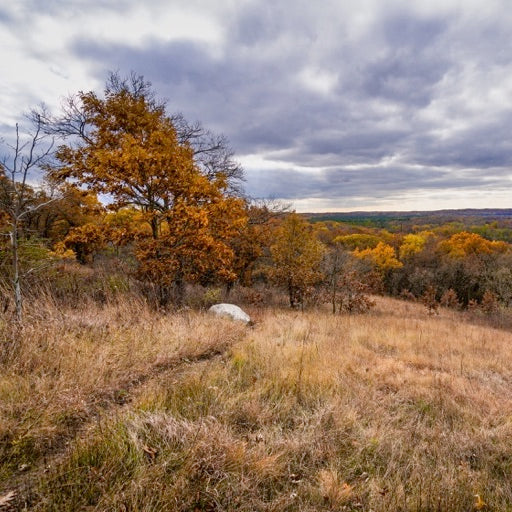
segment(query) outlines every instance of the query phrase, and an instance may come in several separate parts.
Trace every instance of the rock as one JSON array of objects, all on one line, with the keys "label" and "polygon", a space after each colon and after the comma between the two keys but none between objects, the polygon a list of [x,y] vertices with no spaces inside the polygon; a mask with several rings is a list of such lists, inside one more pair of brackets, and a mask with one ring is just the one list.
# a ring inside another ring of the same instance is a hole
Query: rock
[{"label": "rock", "polygon": [[231,319],[241,321],[245,323],[250,323],[251,321],[250,317],[239,307],[233,304],[222,303],[214,305],[209,308],[209,312],[214,314],[218,316],[223,316],[231,318]]}]

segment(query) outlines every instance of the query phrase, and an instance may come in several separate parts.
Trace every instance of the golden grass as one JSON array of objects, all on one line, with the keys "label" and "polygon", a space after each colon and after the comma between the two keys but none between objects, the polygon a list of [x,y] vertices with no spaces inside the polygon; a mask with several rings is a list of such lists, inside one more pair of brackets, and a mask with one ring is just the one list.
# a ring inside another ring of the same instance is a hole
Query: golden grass
[{"label": "golden grass", "polygon": [[22,327],[11,329],[6,323],[1,326],[5,340],[4,362],[0,369],[0,441],[0,461],[0,479],[5,478],[20,465],[26,467],[60,446],[80,425],[114,403],[123,403],[130,395],[130,389],[184,358],[193,359],[205,353],[222,350],[244,333],[241,326],[234,328],[224,322],[191,313],[180,315],[168,316],[152,313],[142,302],[127,301],[101,308],[86,304],[82,309],[58,310],[51,305],[42,303],[34,305],[33,312]]},{"label": "golden grass", "polygon": [[[31,489],[24,502],[27,508],[37,510],[234,510],[311,511],[315,510],[416,511],[471,511],[483,499],[486,510],[512,511],[512,400],[511,333],[468,323],[460,314],[443,310],[439,316],[429,317],[421,306],[379,297],[376,308],[368,315],[336,316],[317,311],[301,313],[283,310],[252,310],[257,322],[253,329],[197,313],[155,315],[140,304],[125,304],[58,315],[50,308],[24,330],[17,355],[4,364],[0,378],[0,439],[7,441],[2,452],[7,493],[21,463],[37,466],[44,455],[62,436],[70,441],[68,448],[58,451],[49,471],[26,473]],[[82,421],[90,426],[74,438],[70,433]],[[200,355],[224,352],[222,356],[209,359]]]}]

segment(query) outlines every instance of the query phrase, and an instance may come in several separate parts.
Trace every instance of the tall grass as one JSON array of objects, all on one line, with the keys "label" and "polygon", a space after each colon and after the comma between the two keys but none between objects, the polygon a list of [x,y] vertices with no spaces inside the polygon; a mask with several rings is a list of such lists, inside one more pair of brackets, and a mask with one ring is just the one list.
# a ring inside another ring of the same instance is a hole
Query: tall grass
[{"label": "tall grass", "polygon": [[[422,306],[381,298],[371,313],[359,316],[333,316],[328,313],[260,309],[251,311],[257,322],[253,328],[195,313],[157,315],[142,304],[126,303],[78,312],[43,311],[22,333],[20,350],[15,359],[3,365],[0,390],[3,475],[8,485],[16,480],[21,462],[40,469],[39,462],[61,437],[70,443],[57,451],[49,469],[26,473],[31,489],[24,506],[36,510],[235,510],[310,511],[317,510],[428,511],[467,512],[484,500],[486,510],[512,511],[512,370],[510,363],[512,335],[507,331],[471,324],[459,313],[443,310],[439,316],[430,318]],[[45,332],[42,319],[51,315]],[[88,429],[75,429],[82,422]]]},{"label": "tall grass", "polygon": [[242,333],[240,326],[234,328],[216,320],[199,317],[192,312],[180,315],[168,316],[150,310],[143,301],[128,297],[100,307],[93,300],[72,308],[58,307],[47,297],[31,304],[26,310],[24,322],[19,326],[4,319],[0,324],[1,356],[0,373],[0,480],[12,476],[20,466],[25,467],[35,464],[43,457],[62,447],[83,423],[98,415],[113,404],[122,404],[140,383],[185,358],[193,359],[204,353],[222,350]]}]

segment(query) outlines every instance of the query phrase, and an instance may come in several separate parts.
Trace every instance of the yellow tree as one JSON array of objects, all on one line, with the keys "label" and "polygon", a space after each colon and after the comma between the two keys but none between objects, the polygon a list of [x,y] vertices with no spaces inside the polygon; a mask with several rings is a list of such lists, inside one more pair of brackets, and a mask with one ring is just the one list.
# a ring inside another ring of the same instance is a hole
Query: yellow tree
[{"label": "yellow tree", "polygon": [[220,170],[211,175],[203,173],[194,159],[194,150],[189,144],[180,140],[171,118],[165,114],[165,106],[156,102],[150,85],[141,78],[132,76],[131,81],[119,81],[118,75],[112,75],[101,98],[94,92],[81,93],[73,100],[68,122],[55,123],[57,133],[72,125],[71,133],[78,136],[78,144],[69,143],[58,148],[57,155],[61,165],[53,170],[53,176],[62,180],[69,178],[97,193],[108,195],[112,200],[109,206],[111,210],[132,206],[141,211],[150,228],[150,236],[139,235],[136,253],[139,263],[139,276],[154,281],[160,288],[160,301],[163,305],[170,299],[169,286],[173,284],[178,292],[177,300],[181,300],[184,280],[196,280],[205,273],[215,271],[216,276],[223,279],[232,279],[231,265],[234,255],[228,244],[233,225],[245,221],[242,201],[227,194],[229,176]]},{"label": "yellow tree", "polygon": [[362,250],[370,248],[375,248],[378,243],[382,241],[381,238],[376,235],[364,233],[357,233],[353,234],[337,236],[334,240],[335,243],[339,244],[348,250],[353,250],[357,249]]},{"label": "yellow tree", "polygon": [[402,243],[399,248],[399,254],[401,260],[407,260],[422,252],[425,247],[426,243],[428,239],[434,236],[433,232],[424,231],[419,233],[411,233],[404,236]]},{"label": "yellow tree", "polygon": [[395,249],[391,246],[380,241],[374,249],[370,248],[360,251],[356,249],[353,254],[360,259],[366,260],[372,263],[382,275],[387,274],[390,270],[402,267],[403,265],[396,257]]},{"label": "yellow tree", "polygon": [[312,226],[298,214],[293,213],[287,216],[283,223],[277,230],[275,242],[271,247],[271,252],[274,265],[269,274],[272,281],[276,284],[285,288],[288,294],[291,308],[303,304],[305,294],[308,288],[319,282],[322,277],[320,267],[325,250],[325,246],[317,239]]},{"label": "yellow tree", "polygon": [[[486,288],[491,283],[496,281],[495,276],[500,274],[499,270],[500,262],[511,249],[511,245],[501,241],[490,241],[475,233],[459,232],[438,244],[438,250],[440,254],[445,283],[455,291],[465,306],[472,300],[482,300]],[[501,275],[499,281],[505,278]]]},{"label": "yellow tree", "polygon": [[449,256],[455,259],[459,259],[471,257],[479,257],[499,253],[504,253],[510,249],[510,245],[505,242],[499,241],[490,241],[475,233],[461,232],[451,236],[450,238],[440,243],[440,249]]}]

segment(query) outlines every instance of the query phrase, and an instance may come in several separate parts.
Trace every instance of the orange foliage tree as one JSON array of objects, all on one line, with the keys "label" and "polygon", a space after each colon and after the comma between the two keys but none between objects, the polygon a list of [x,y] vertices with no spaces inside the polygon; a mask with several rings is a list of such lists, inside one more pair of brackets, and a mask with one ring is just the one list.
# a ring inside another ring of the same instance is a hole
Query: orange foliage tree
[{"label": "orange foliage tree", "polygon": [[38,230],[43,238],[48,239],[51,243],[56,243],[64,239],[71,230],[89,223],[96,224],[101,221],[105,213],[105,209],[94,192],[82,190],[70,183],[64,183],[58,189],[60,198],[40,211],[40,219],[35,219],[38,223]]},{"label": "orange foliage tree", "polygon": [[91,262],[94,254],[106,246],[108,239],[108,234],[103,227],[92,223],[88,223],[78,227],[72,228],[63,241],[59,242],[55,245],[56,254],[60,254],[65,255],[67,249],[71,249],[75,253],[77,261],[83,264]]},{"label": "orange foliage tree", "polygon": [[298,214],[289,214],[276,232],[275,242],[271,247],[271,252],[274,265],[269,274],[272,281],[276,284],[283,287],[287,290],[291,308],[302,305],[308,288],[320,282],[323,276],[320,270],[320,266],[325,252],[325,247],[316,237],[312,226]]},{"label": "orange foliage tree", "polygon": [[470,233],[464,231],[453,235],[448,239],[440,243],[440,249],[449,256],[456,259],[458,258],[479,257],[496,253],[503,253],[510,249],[510,245],[505,242],[499,241],[490,241],[475,233]]},{"label": "orange foliage tree", "polygon": [[71,142],[58,148],[57,156],[62,165],[53,169],[53,176],[60,180],[71,179],[97,193],[108,195],[112,199],[109,208],[114,211],[129,206],[137,208],[150,228],[149,234],[139,233],[136,254],[139,263],[138,276],[158,284],[161,304],[165,304],[170,298],[169,286],[175,285],[178,301],[182,299],[184,281],[198,280],[207,274],[223,280],[235,279],[231,268],[234,255],[228,243],[237,225],[245,223],[244,203],[241,199],[227,194],[228,178],[221,171],[208,175],[201,171],[194,159],[194,152],[189,144],[181,142],[171,118],[165,114],[165,106],[157,102],[149,84],[140,77],[132,76],[132,80],[120,81],[117,75],[112,75],[101,98],[94,92],[80,92],[72,104],[74,108],[71,115],[77,127],[78,143]]},{"label": "orange foliage tree", "polygon": [[264,201],[258,200],[250,203],[247,207],[247,222],[238,231],[237,235],[231,242],[231,246],[236,254],[235,258],[234,267],[240,283],[244,286],[251,286],[253,282],[254,271],[257,269],[258,263],[268,252],[267,250],[272,242],[272,228],[277,223],[279,218],[287,212],[288,206],[275,201]]},{"label": "orange foliage tree", "polygon": [[150,234],[150,227],[146,221],[143,212],[132,206],[121,208],[116,211],[107,213],[102,222],[109,234],[110,243],[112,244],[118,254],[121,247],[126,246],[132,243],[136,240],[144,237]]}]

